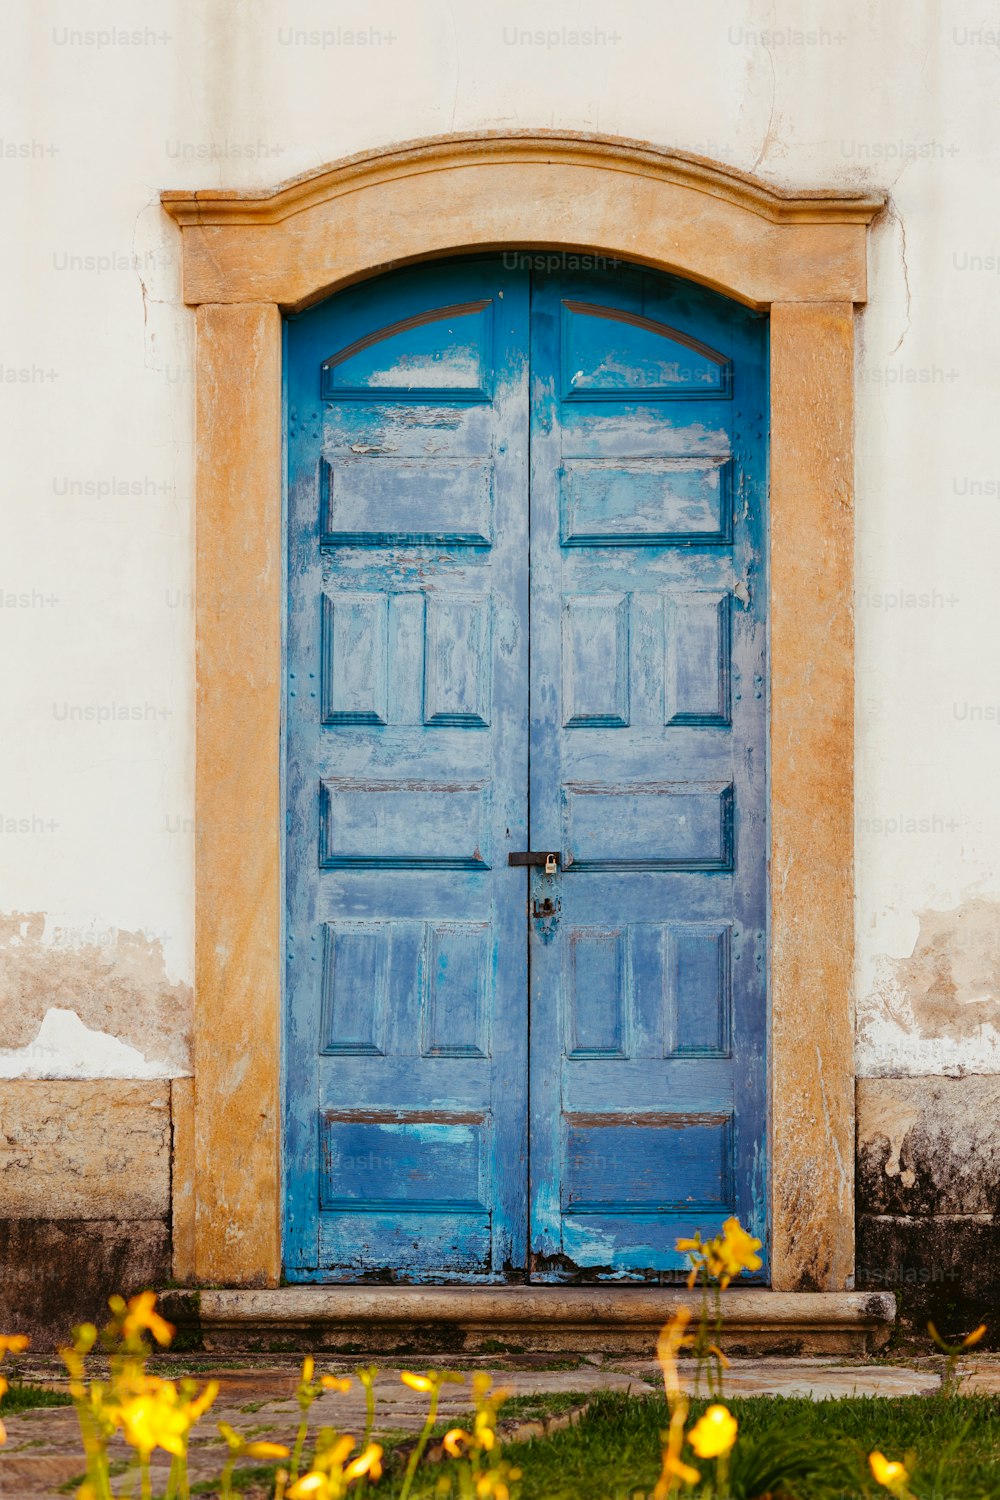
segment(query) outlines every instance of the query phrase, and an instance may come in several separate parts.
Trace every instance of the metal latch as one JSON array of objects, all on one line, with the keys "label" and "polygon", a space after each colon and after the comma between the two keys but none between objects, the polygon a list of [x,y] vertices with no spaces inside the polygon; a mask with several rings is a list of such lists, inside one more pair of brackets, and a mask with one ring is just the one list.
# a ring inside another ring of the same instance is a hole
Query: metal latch
[{"label": "metal latch", "polygon": [[557,873],[560,863],[560,856],[557,852],[525,851],[523,852],[511,852],[508,856],[508,865],[513,866],[535,866],[542,867],[545,874],[550,876]]},{"label": "metal latch", "polygon": [[549,896],[541,900],[535,899],[532,904],[532,916],[536,919],[545,919],[555,917],[561,909],[558,901],[553,901]]}]

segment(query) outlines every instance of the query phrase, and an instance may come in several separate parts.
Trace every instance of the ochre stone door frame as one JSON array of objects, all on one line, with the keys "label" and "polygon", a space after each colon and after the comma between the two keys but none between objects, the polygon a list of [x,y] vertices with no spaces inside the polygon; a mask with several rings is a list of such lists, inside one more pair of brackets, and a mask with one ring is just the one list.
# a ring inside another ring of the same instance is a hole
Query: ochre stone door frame
[{"label": "ochre stone door frame", "polygon": [[181,1154],[192,1162],[191,1221],[179,1225],[177,1274],[202,1283],[273,1287],[281,1275],[281,1096],[282,916],[280,763],[283,583],[282,476],[282,316],[387,268],[457,252],[560,250],[617,257],[695,280],[770,315],[771,853],[770,1014],[772,1286],[779,1290],[843,1290],[854,1272],[853,878],[853,439],[854,307],[866,300],[866,228],[883,204],[881,197],[782,193],[730,168],[621,139],[543,131],[438,137],[347,159],[265,193],[165,192],[162,205],[182,228],[184,300],[197,308],[197,643],[195,1075],[190,1140]]}]

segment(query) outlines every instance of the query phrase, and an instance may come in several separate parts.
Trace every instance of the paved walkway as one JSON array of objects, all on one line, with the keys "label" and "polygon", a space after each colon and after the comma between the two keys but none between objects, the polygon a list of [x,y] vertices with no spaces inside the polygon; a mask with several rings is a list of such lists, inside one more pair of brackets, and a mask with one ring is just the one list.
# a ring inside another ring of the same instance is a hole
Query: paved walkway
[{"label": "paved walkway", "polygon": [[[828,1360],[758,1359],[735,1361],[725,1377],[728,1394],[802,1396],[817,1399],[855,1395],[929,1395],[940,1388],[940,1370],[929,1361],[905,1365],[863,1365]],[[217,1402],[194,1435],[191,1452],[192,1481],[218,1476],[224,1449],[215,1424],[223,1419],[247,1437],[289,1443],[294,1433],[298,1412],[294,1397],[298,1369],[291,1365],[234,1369],[220,1364],[217,1375],[222,1388]],[[8,1444],[0,1450],[0,1495],[5,1500],[53,1500],[82,1472],[77,1421],[72,1407],[36,1409],[6,1418]],[[659,1371],[654,1361],[592,1357],[569,1369],[500,1369],[493,1371],[495,1383],[522,1397],[579,1393],[582,1406],[596,1390],[616,1390],[647,1394],[660,1389]],[[397,1437],[420,1428],[426,1411],[426,1399],[400,1383],[397,1367],[381,1372],[376,1384],[378,1434]],[[356,1380],[347,1394],[323,1393],[311,1411],[311,1429],[328,1425],[360,1434],[364,1424],[364,1392]],[[967,1363],[962,1392],[1000,1393],[1000,1361],[982,1359]],[[444,1386],[440,1410],[442,1417],[459,1419],[470,1407],[468,1388]],[[539,1424],[526,1419],[509,1435],[516,1439],[539,1433]],[[200,1362],[194,1373],[202,1381],[212,1376]],[[435,1361],[421,1360],[415,1368],[424,1369]],[[159,1453],[155,1462],[168,1464],[167,1456]]]}]

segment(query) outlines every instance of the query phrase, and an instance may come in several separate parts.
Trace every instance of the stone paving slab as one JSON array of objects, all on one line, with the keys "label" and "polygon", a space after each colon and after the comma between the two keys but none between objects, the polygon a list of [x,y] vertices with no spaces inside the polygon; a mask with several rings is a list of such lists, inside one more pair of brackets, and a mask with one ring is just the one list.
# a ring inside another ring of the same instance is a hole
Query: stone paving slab
[{"label": "stone paving slab", "polygon": [[[839,1365],[835,1361],[775,1360],[733,1361],[725,1374],[725,1391],[732,1395],[764,1395],[809,1398],[815,1400],[839,1397],[930,1395],[940,1389],[940,1377],[936,1371],[914,1369],[904,1366],[875,1366]],[[654,1361],[637,1361],[624,1364],[616,1362],[615,1368],[650,1381],[657,1380],[660,1371]],[[693,1374],[681,1364],[681,1380],[686,1389],[693,1390]]]},{"label": "stone paving slab", "polygon": [[974,1368],[959,1371],[961,1393],[967,1395],[974,1394],[991,1395],[1000,1394],[1000,1364],[978,1364]]}]

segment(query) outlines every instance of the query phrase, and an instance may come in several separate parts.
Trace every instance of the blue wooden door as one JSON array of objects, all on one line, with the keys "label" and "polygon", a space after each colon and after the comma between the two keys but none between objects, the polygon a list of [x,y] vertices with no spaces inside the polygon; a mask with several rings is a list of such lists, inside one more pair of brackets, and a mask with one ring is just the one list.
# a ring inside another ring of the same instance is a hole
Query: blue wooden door
[{"label": "blue wooden door", "polygon": [[764,483],[765,323],[690,284],[624,270],[608,276],[536,276],[532,293],[530,810],[533,844],[561,853],[560,874],[532,873],[534,917],[529,921],[531,992],[531,1266],[536,1279],[652,1279],[685,1266],[673,1247],[676,1236],[715,1233],[731,1213],[766,1240],[765,1097],[766,736]]},{"label": "blue wooden door", "polygon": [[[762,319],[690,285],[624,267],[607,276],[542,275],[512,257],[413,268],[357,287],[289,322],[287,348],[289,585],[287,731],[286,1275],[293,1280],[656,1279],[677,1269],[676,1234],[713,1230],[732,1211],[764,1237],[766,694],[764,500],[766,326]],[[557,873],[508,863],[526,850],[559,855]]]},{"label": "blue wooden door", "polygon": [[526,1237],[527,966],[523,874],[507,866],[507,854],[527,839],[527,284],[491,264],[412,271],[341,294],[288,327],[289,573],[287,776],[288,960],[287,964],[286,1271],[291,1278],[499,1278],[524,1264]]}]

